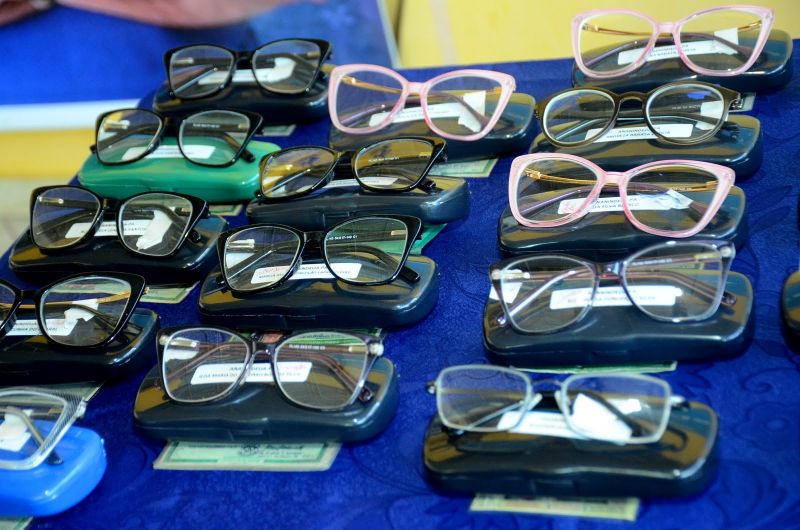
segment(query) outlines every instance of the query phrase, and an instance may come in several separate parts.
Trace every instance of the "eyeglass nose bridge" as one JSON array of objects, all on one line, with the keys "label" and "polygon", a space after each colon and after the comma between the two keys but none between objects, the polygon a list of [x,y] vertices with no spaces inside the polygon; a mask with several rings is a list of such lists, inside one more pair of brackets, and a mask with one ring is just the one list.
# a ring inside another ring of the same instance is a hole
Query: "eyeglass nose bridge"
[{"label": "eyeglass nose bridge", "polygon": [[408,85],[409,94],[420,94],[422,90],[424,83],[418,82],[409,82]]},{"label": "eyeglass nose bridge", "polygon": [[661,35],[672,35],[675,30],[676,24],[673,22],[659,22],[656,26],[656,34],[660,36]]}]

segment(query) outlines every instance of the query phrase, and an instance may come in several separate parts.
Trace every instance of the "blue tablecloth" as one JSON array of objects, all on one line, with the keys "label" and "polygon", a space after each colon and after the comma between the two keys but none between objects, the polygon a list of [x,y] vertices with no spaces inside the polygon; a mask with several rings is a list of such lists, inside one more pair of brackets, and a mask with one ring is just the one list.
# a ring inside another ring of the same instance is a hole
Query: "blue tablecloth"
[{"label": "blue tablecloth", "polygon": [[[437,307],[425,321],[407,330],[389,334],[385,350],[399,370],[400,404],[395,418],[387,430],[373,441],[343,448],[331,469],[322,473],[200,472],[156,471],[151,466],[164,445],[134,431],[130,412],[141,377],[104,387],[92,402],[81,425],[94,429],[105,438],[110,465],[99,487],[79,506],[57,517],[35,521],[37,527],[72,528],[316,528],[506,528],[524,526],[559,528],[619,527],[615,523],[531,516],[469,514],[469,498],[437,495],[424,480],[421,454],[424,429],[435,410],[435,400],[425,392],[425,384],[447,365],[484,361],[480,322],[489,287],[487,267],[500,258],[496,234],[497,219],[505,205],[510,157],[500,160],[490,178],[471,180],[472,206],[468,220],[447,227],[423,252],[440,265],[441,289]],[[675,392],[712,405],[720,418],[718,478],[704,494],[685,499],[644,501],[637,524],[643,528],[767,528],[800,527],[800,357],[788,348],[781,334],[779,297],[784,279],[798,267],[797,167],[800,162],[800,86],[795,82],[781,91],[758,96],[753,113],[763,123],[765,156],[761,170],[741,184],[747,194],[751,239],[737,257],[732,268],[748,275],[755,289],[757,328],[755,340],[745,355],[727,362],[680,365],[676,372],[665,375]],[[492,67],[515,75],[520,90],[540,99],[569,85],[570,61],[504,64]],[[152,306],[160,312],[163,326],[197,322],[197,292],[178,306]],[[281,145],[326,143],[328,123],[301,127]],[[440,70],[409,72],[411,80],[424,80]],[[12,277],[6,267],[1,276]]]}]

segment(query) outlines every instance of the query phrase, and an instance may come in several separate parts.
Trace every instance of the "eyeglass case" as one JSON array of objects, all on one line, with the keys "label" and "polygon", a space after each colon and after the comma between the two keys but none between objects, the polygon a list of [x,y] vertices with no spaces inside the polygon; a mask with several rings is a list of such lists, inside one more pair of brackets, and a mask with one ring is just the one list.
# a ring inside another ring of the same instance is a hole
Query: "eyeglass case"
[{"label": "eyeglass case", "polygon": [[166,79],[158,88],[153,96],[152,109],[168,116],[184,116],[200,110],[205,110],[209,108],[222,107],[246,110],[260,114],[263,118],[265,125],[304,123],[327,118],[328,114],[327,103],[327,78],[318,79],[310,89],[302,94],[288,95],[275,94],[262,89],[251,75],[239,75],[233,77],[232,82],[220,91],[210,96],[197,99],[185,99],[175,98],[170,95],[170,89]]},{"label": "eyeglass case", "polygon": [[[506,207],[500,218],[498,225],[499,246],[505,255],[516,255],[534,252],[565,252],[596,260],[609,259],[627,254],[663,240],[660,236],[652,235],[637,229],[629,222],[622,211],[590,213],[578,222],[562,227],[547,229],[522,227],[512,215],[510,207]],[[732,241],[738,249],[746,243],[748,234],[745,193],[740,187],[733,186],[716,216],[695,238]]]},{"label": "eyeglass case", "polygon": [[187,239],[175,255],[168,258],[150,258],[127,251],[117,237],[93,237],[86,243],[74,248],[55,252],[42,251],[33,242],[28,229],[16,241],[9,256],[9,266],[19,277],[34,280],[56,280],[69,274],[105,270],[113,263],[116,271],[140,274],[151,284],[177,283],[185,284],[202,278],[218,261],[216,243],[219,235],[229,227],[227,221],[221,217],[213,215],[198,221],[195,230],[200,238],[195,242]]},{"label": "eyeglass case", "polygon": [[[137,308],[133,312],[128,325],[113,342],[100,348],[66,348],[50,343],[41,335],[27,336],[17,335],[0,337],[0,385],[20,385],[99,381],[123,378],[141,371],[156,359],[155,339],[159,324],[159,316],[151,309]],[[18,320],[33,319],[33,315],[21,316]],[[138,328],[131,330],[131,323]]]},{"label": "eyeglass case", "polygon": [[526,368],[544,366],[583,366],[694,361],[728,359],[743,353],[751,342],[755,327],[755,316],[753,312],[753,291],[749,279],[740,273],[730,272],[726,284],[726,291],[735,295],[737,301],[731,306],[721,305],[718,311],[708,319],[696,322],[673,323],[657,321],[631,305],[594,307],[578,322],[569,327],[553,333],[537,334],[523,334],[508,326],[500,326],[497,319],[504,315],[500,302],[490,298],[485,305],[483,324],[484,343],[489,360],[493,363]]},{"label": "eyeglass case", "polygon": [[204,322],[241,330],[260,330],[267,329],[290,330],[324,328],[393,328],[411,325],[423,319],[435,306],[438,296],[438,271],[436,263],[424,256],[410,255],[405,263],[419,275],[417,283],[408,283],[401,276],[389,284],[373,286],[352,285],[333,278],[319,278],[330,275],[321,260],[309,260],[302,262],[318,277],[298,280],[290,279],[270,290],[244,295],[234,294],[226,285],[218,268],[208,275],[201,288],[199,303],[200,316]]},{"label": "eyeglass case", "polygon": [[737,179],[743,179],[755,173],[761,165],[763,154],[761,126],[758,119],[747,115],[729,115],[728,120],[714,136],[698,144],[684,145],[668,144],[654,138],[644,121],[638,121],[628,124],[617,124],[613,130],[591,144],[575,147],[558,147],[553,145],[541,134],[537,135],[530,148],[530,152],[563,153],[578,155],[591,161],[608,171],[625,171],[650,162],[665,160],[686,159],[713,163],[729,167],[735,171]]},{"label": "eyeglass case", "polygon": [[436,183],[436,189],[426,191],[418,188],[410,191],[394,193],[370,192],[359,187],[355,179],[335,180],[318,192],[295,199],[279,201],[263,201],[256,199],[247,206],[246,212],[251,223],[271,223],[286,224],[302,230],[320,230],[357,215],[376,215],[381,214],[408,215],[420,218],[424,224],[442,224],[465,218],[469,212],[470,194],[466,180],[461,178],[428,176],[428,179]]},{"label": "eyeglass case", "polygon": [[[513,153],[526,148],[534,134],[536,129],[536,120],[534,116],[535,101],[532,96],[522,93],[513,93],[497,125],[482,139],[475,141],[463,141],[447,139],[447,161],[487,158]],[[331,148],[342,151],[354,150],[372,143],[401,136],[417,136],[438,137],[427,125],[420,115],[419,119],[392,123],[385,128],[370,134],[359,135],[347,134],[331,126],[329,136],[329,144]]]},{"label": "eyeglass case", "polygon": [[22,517],[35,517],[53,515],[64,511],[76,505],[91,493],[103,476],[107,465],[103,439],[94,431],[81,427],[71,426],[58,443],[55,450],[62,459],[62,464],[51,465],[46,461],[35,468],[27,470],[0,470],[0,512],[3,516]]},{"label": "eyeglass case", "polygon": [[781,298],[782,311],[785,328],[789,335],[790,341],[796,349],[800,344],[800,270],[790,275],[787,279],[783,287]]},{"label": "eyeglass case", "polygon": [[172,191],[196,196],[210,203],[223,203],[250,200],[259,186],[259,161],[262,157],[279,149],[275,144],[253,140],[246,145],[255,158],[251,163],[240,157],[233,165],[226,167],[206,167],[190,162],[181,155],[175,137],[164,137],[158,149],[143,159],[127,164],[111,166],[100,163],[94,154],[90,154],[79,171],[78,176],[79,183],[104,197],[122,199],[147,191]]},{"label": "eyeglass case", "polygon": [[159,366],[152,368],[140,386],[134,406],[134,424],[147,434],[157,439],[172,440],[219,442],[272,442],[289,443],[358,442],[372,438],[384,430],[395,413],[398,397],[395,367],[386,357],[378,358],[370,371],[366,384],[375,395],[367,404],[359,401],[341,411],[320,411],[297,406],[285,399],[273,384],[246,383],[232,395],[222,400],[203,404],[189,404],[177,403],[169,399],[164,391]]},{"label": "eyeglass case", "polygon": [[[423,451],[424,468],[428,479],[436,488],[457,492],[492,493],[514,495],[568,497],[675,497],[696,494],[707,488],[716,475],[717,463],[716,445],[718,422],[715,412],[706,405],[695,401],[672,409],[666,433],[658,443],[618,445],[606,442],[535,434],[491,433],[466,433],[460,436],[452,436],[444,430],[437,414],[431,421],[425,436]],[[536,410],[551,400],[544,400]]]},{"label": "eyeglass case", "polygon": [[[572,86],[593,86],[605,88],[614,91],[638,91],[645,92],[669,82],[682,80],[707,82],[724,86],[742,92],[757,92],[779,88],[789,83],[792,75],[792,52],[793,44],[790,35],[784,31],[773,28],[761,54],[753,66],[743,74],[729,77],[700,75],[690,70],[674,53],[661,60],[647,62],[633,73],[618,78],[602,79],[587,77],[574,63],[572,71]],[[619,63],[619,52],[609,56],[607,60],[615,65]],[[657,46],[655,50],[661,50],[670,46]]]}]

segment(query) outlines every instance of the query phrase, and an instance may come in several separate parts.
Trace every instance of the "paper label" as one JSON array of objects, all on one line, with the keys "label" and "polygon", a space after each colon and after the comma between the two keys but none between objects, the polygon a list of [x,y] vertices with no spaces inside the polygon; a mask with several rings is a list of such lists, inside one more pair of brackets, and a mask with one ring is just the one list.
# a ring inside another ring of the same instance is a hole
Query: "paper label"
[{"label": "paper label", "polygon": [[[177,145],[162,145],[146,156],[145,160],[151,159],[170,158],[181,158],[184,156]],[[186,157],[194,159],[207,159],[211,157],[216,148],[214,146],[198,145],[187,145],[183,147]],[[122,157],[122,160],[130,160],[138,157],[147,150],[147,146],[129,148]]]},{"label": "paper label", "polygon": [[[290,78],[296,66],[296,62],[289,58],[279,58],[274,58],[275,66],[258,68],[257,72],[258,80],[264,83],[272,83]],[[228,75],[228,70],[212,72],[200,78],[195,82],[199,85],[216,84],[224,83]],[[256,84],[256,78],[251,69],[238,69],[233,72],[232,82],[238,84]]]},{"label": "paper label", "polygon": [[260,132],[260,136],[282,137],[286,137],[291,135],[296,128],[296,124],[291,124],[287,125],[267,125],[263,127]]},{"label": "paper label", "polygon": [[149,286],[147,292],[141,299],[142,302],[150,303],[173,304],[177,304],[183,301],[193,289],[197,286],[199,282],[193,284],[188,286]]},{"label": "paper label", "polygon": [[29,527],[33,520],[33,517],[14,518],[4,517],[0,517],[0,530],[24,530]]},{"label": "paper label", "polygon": [[[605,406],[597,401],[579,393],[572,403],[572,414],[571,419],[574,425],[580,426],[581,431],[593,436],[622,441],[630,439],[632,435],[632,429]],[[623,414],[628,415],[641,411],[641,403],[635,399],[609,399],[607,401]]]},{"label": "paper label", "polygon": [[[241,363],[217,363],[198,366],[193,375],[190,384],[195,385],[225,383],[232,383],[236,381],[242,369]],[[301,383],[307,380],[312,367],[312,362],[287,362],[278,362],[278,368],[282,382],[291,383]],[[270,363],[254,363],[246,380],[249,383],[273,383],[274,380]]]},{"label": "paper label", "polygon": [[[562,438],[583,439],[587,439],[569,428],[564,417],[561,413],[553,412],[536,411],[522,412],[514,411],[516,412],[505,412],[498,423],[498,429],[505,430],[514,433],[557,437]],[[520,414],[524,414],[521,422],[517,427],[510,429],[519,420]]]},{"label": "paper label", "polygon": [[[374,186],[389,186],[395,183],[398,179],[394,177],[381,176],[379,177],[370,177],[362,178],[361,181],[367,185]],[[328,183],[323,189],[328,189],[350,187],[359,187],[359,182],[355,179],[336,179]]]},{"label": "paper label", "polygon": [[[628,206],[633,211],[641,210],[656,211],[662,211],[680,209],[687,209],[693,201],[689,198],[674,190],[668,190],[667,192],[656,194],[628,195]],[[619,212],[623,211],[622,201],[620,197],[602,197],[597,199],[590,209],[589,213],[610,212]],[[558,214],[570,214],[575,212],[585,203],[585,199],[568,199],[560,202],[558,208]]]},{"label": "paper label", "polygon": [[[688,42],[683,44],[683,52],[687,55],[697,55],[718,53],[722,54],[731,55],[737,53],[736,50],[716,40],[707,40],[703,41]],[[657,46],[647,55],[646,62],[650,62],[662,60],[678,58],[677,46],[673,44],[665,46]],[[644,48],[631,49],[619,53],[618,58],[618,65],[624,65],[631,64],[639,58],[644,50]],[[731,28],[725,30],[715,31],[713,35],[717,36],[734,44],[738,44],[738,28]]]},{"label": "paper label", "polygon": [[[428,115],[431,120],[442,118],[458,118],[458,124],[475,133],[479,132],[483,127],[478,118],[466,108],[465,104],[474,110],[475,114],[485,117],[485,107],[486,91],[475,91],[465,93],[460,97],[465,103],[456,102],[440,103],[427,106]],[[395,116],[391,123],[400,123],[424,120],[422,107],[409,107],[400,110]],[[390,112],[382,112],[371,115],[369,122],[370,127],[376,126],[384,121]]]},{"label": "paper label", "polygon": [[32,436],[22,418],[15,414],[4,414],[4,420],[0,425],[0,450],[17,453],[21,450]]},{"label": "paper label", "polygon": [[[287,281],[311,279],[333,279],[334,277],[323,262],[315,264],[302,264]],[[268,283],[276,281],[282,277],[286,272],[286,268],[274,266],[261,268],[255,270],[251,279],[251,284]],[[354,279],[358,277],[361,267],[361,263],[338,263],[331,265],[337,275],[345,279]]]},{"label": "paper label", "polygon": [[[146,227],[143,233],[139,234],[140,226],[139,224],[129,230],[129,221],[124,221],[123,228],[125,237],[134,236],[139,236],[135,243],[138,250],[146,250],[162,243],[165,235],[173,223],[167,214],[160,210],[152,210],[153,218],[150,220],[143,220]],[[140,221],[136,220],[130,222],[137,223]]]},{"label": "paper label", "polygon": [[243,208],[243,204],[216,204],[214,205],[209,205],[209,213],[213,215],[228,216],[238,216],[241,212]]},{"label": "paper label", "polygon": [[[521,282],[503,282],[502,285],[503,295],[503,299],[508,303],[512,303],[516,298],[518,294],[522,284]],[[489,299],[494,300],[499,300],[498,294],[493,285],[490,291]]]},{"label": "paper label", "polygon": [[[650,306],[675,306],[676,298],[682,295],[682,289],[671,286],[631,286],[630,290],[632,295],[637,297],[641,305]],[[576,289],[564,289],[553,291],[550,300],[550,310],[586,307],[589,303],[592,292],[591,288],[580,288]],[[592,305],[594,307],[628,306],[633,305],[621,286],[598,287]]]},{"label": "paper label", "polygon": [[575,499],[566,499],[546,497],[529,498],[490,494],[480,494],[475,496],[470,506],[470,511],[483,511],[565,516],[628,521],[636,521],[640,503],[638,498],[613,498],[603,499],[597,498]]},{"label": "paper label", "polygon": [[223,444],[181,442],[169,442],[153,465],[154,469],[193,470],[284,471],[325,471],[331,466],[341,448],[340,444],[326,443],[318,444]]},{"label": "paper label", "polygon": [[428,175],[443,176],[448,176],[464,178],[477,178],[488,177],[491,173],[497,162],[497,158],[491,158],[487,159],[482,159],[474,161],[456,162],[440,163],[433,166]]},{"label": "paper label", "polygon": [[[612,129],[592,142],[593,143],[615,142],[620,141],[646,139],[654,139],[658,138],[647,126],[640,127],[625,127]],[[686,138],[691,137],[694,126],[693,124],[658,124],[654,126],[657,131],[664,136],[672,138]],[[602,129],[597,128],[589,130],[586,134],[585,138],[590,139],[599,133]]]}]

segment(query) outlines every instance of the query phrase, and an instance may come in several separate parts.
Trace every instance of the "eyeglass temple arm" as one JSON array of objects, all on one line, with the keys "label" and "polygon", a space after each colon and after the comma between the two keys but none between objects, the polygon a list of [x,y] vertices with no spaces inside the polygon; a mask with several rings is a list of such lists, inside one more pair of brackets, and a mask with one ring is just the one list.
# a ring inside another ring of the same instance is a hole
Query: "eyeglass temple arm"
[{"label": "eyeglass temple arm", "polygon": [[[7,414],[11,414],[20,418],[39,446],[40,447],[44,446],[45,439],[39,430],[24,411],[14,406],[9,405],[5,407],[0,407],[0,412]],[[63,463],[62,459],[54,449],[53,449],[47,457],[48,464],[55,465],[59,465]]]}]

